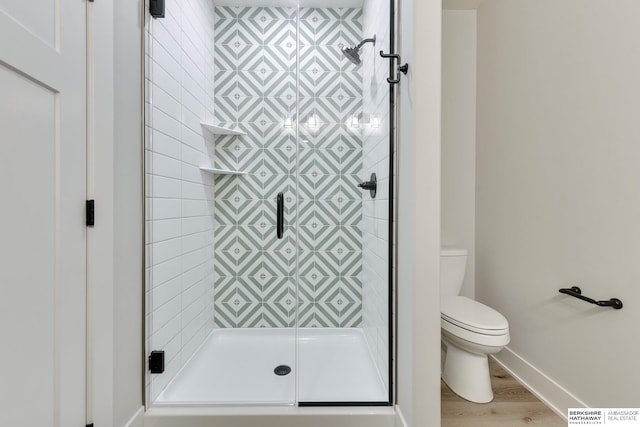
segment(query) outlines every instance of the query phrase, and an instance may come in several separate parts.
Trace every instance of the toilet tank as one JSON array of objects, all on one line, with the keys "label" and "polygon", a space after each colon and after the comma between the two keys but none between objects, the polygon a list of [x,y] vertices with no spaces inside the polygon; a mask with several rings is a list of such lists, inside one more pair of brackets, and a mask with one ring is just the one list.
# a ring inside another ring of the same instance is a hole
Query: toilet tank
[{"label": "toilet tank", "polygon": [[465,249],[443,247],[441,248],[440,261],[440,286],[441,296],[455,296],[459,295],[464,280],[466,265],[468,251]]}]

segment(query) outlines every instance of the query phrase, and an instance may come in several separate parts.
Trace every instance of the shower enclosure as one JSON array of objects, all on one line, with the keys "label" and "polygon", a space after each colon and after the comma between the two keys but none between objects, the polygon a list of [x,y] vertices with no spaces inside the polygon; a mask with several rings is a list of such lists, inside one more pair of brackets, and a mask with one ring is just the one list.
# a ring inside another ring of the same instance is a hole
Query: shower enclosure
[{"label": "shower enclosure", "polygon": [[387,81],[391,65],[379,52],[394,53],[394,6],[391,0],[350,0],[338,2],[323,0],[193,0],[167,2],[164,18],[148,19],[146,34],[146,294],[147,405],[389,405],[393,401],[392,274],[393,244],[393,88]]}]

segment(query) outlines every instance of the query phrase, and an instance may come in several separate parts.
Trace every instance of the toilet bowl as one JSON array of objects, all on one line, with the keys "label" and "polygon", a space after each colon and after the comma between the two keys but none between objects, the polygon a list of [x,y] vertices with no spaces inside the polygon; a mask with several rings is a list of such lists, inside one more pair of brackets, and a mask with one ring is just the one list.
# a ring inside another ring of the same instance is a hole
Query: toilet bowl
[{"label": "toilet bowl", "polygon": [[478,403],[489,403],[493,398],[489,372],[487,355],[499,352],[510,340],[508,323],[505,317],[494,309],[471,299],[458,295],[462,285],[467,254],[466,250],[442,248],[441,253],[441,337],[445,352],[442,374],[443,381],[457,394],[467,400]]}]

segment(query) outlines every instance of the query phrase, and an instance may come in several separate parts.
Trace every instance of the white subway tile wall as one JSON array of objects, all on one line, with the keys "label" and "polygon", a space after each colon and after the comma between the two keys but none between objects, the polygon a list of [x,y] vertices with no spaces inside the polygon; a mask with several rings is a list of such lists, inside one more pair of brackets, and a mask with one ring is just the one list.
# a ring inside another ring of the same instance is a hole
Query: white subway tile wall
[{"label": "white subway tile wall", "polygon": [[147,37],[148,42],[146,86],[148,107],[146,152],[147,166],[147,260],[148,344],[149,350],[165,350],[165,374],[151,376],[150,397],[153,401],[194,352],[213,328],[213,257],[214,251],[213,228],[214,196],[212,175],[200,171],[199,166],[214,165],[213,136],[200,127],[200,121],[211,121],[214,114],[214,71],[214,9],[211,0],[184,0],[180,2],[166,2],[166,18],[149,21]]},{"label": "white subway tile wall", "polygon": [[[388,0],[366,0],[363,9],[363,31],[366,38],[375,34],[377,38],[375,48],[369,44],[365,45],[362,52],[363,68],[363,103],[365,115],[369,116],[369,126],[364,127],[363,154],[364,176],[368,177],[373,172],[377,173],[378,191],[375,200],[365,195],[363,205],[363,264],[362,285],[363,325],[365,336],[376,361],[381,376],[387,388],[389,387],[389,314],[389,243],[389,163],[390,159],[389,134],[389,85],[386,80],[389,72],[389,61],[379,56],[379,51],[389,52],[390,35],[389,31],[390,11]],[[375,128],[370,125],[374,116],[379,120],[379,127]]]}]

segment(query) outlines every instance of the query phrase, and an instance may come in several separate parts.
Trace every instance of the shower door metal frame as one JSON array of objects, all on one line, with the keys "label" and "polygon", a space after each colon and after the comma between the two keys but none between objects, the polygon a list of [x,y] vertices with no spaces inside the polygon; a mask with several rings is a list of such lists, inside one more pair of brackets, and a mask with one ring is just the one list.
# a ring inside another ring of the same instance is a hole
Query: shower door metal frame
[{"label": "shower door metal frame", "polygon": [[[389,110],[390,114],[389,133],[389,208],[388,247],[389,264],[388,275],[388,314],[389,334],[388,338],[389,346],[388,350],[389,364],[389,401],[388,403],[391,407],[394,403],[395,395],[394,390],[396,386],[395,379],[395,356],[396,344],[394,338],[396,336],[395,329],[394,313],[396,312],[396,305],[395,290],[397,282],[394,274],[395,260],[394,246],[395,232],[395,181],[394,177],[396,170],[395,166],[396,130],[396,84],[389,83]],[[389,30],[390,39],[389,44],[390,54],[396,54],[396,31],[397,25],[396,14],[397,0],[389,0],[390,13]],[[394,76],[394,62],[390,60],[389,69],[389,76]]]}]

